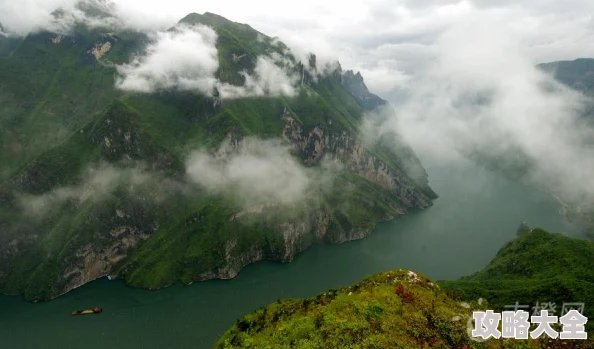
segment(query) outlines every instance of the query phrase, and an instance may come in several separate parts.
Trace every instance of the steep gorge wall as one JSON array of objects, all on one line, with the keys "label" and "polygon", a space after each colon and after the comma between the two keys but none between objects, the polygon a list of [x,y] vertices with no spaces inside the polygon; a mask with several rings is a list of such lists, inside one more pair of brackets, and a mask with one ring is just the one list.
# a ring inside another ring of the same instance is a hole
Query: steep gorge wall
[{"label": "steep gorge wall", "polygon": [[[377,217],[379,221],[392,219],[406,212],[406,208],[423,209],[432,205],[431,199],[425,194],[401,171],[374,156],[358,139],[342,131],[333,133],[319,126],[307,131],[301,125],[286,109],[282,117],[286,123],[281,137],[290,143],[307,165],[318,165],[326,156],[337,160],[344,166],[342,171],[352,172],[369,181],[378,185],[387,191],[406,207],[394,207],[393,214],[381,217]],[[243,267],[260,260],[269,259],[285,262],[291,261],[295,256],[315,243],[324,241],[337,244],[365,238],[370,234],[373,228],[362,226],[343,226],[337,230],[333,224],[337,218],[320,206],[309,211],[307,217],[279,222],[275,228],[282,241],[278,250],[266,252],[264,246],[253,245],[247,250],[240,250],[236,240],[227,241],[225,251],[225,267],[217,268],[200,275],[197,280],[204,280],[216,278],[227,279],[235,277]],[[274,208],[274,204],[257,206],[234,214],[230,219],[241,219],[242,216],[250,214],[263,214],[267,209]],[[232,137],[232,149],[241,148],[241,137]]]},{"label": "steep gorge wall", "polygon": [[301,126],[291,115],[285,115],[286,125],[283,131],[283,138],[292,143],[304,158],[307,164],[318,164],[327,154],[337,159],[345,166],[347,170],[357,174],[391,192],[409,208],[425,208],[431,206],[431,199],[417,188],[415,184],[398,168],[391,166],[374,155],[364,146],[360,140],[349,135],[345,131],[332,133],[317,126],[309,131],[304,130]]}]

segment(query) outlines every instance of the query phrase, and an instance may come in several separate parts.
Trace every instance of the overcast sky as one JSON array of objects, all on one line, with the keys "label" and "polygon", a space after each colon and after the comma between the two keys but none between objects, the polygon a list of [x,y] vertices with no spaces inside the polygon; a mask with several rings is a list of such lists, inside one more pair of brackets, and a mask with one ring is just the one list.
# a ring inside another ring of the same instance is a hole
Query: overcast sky
[{"label": "overcast sky", "polygon": [[[586,0],[555,1],[551,0],[484,0],[466,1],[444,0],[351,0],[347,2],[337,1],[304,0],[293,2],[261,0],[241,1],[226,0],[208,1],[169,0],[165,1],[137,0],[115,0],[127,22],[138,27],[168,27],[190,12],[214,12],[235,21],[246,23],[269,36],[277,36],[292,46],[316,52],[321,59],[339,59],[343,67],[361,70],[372,91],[389,98],[392,92],[406,86],[411,74],[426,66],[435,56],[435,45],[440,36],[455,26],[481,18],[495,31],[510,33],[510,40],[516,42],[533,63],[594,56],[594,46],[590,43],[594,34],[594,1]],[[5,29],[23,33],[43,25],[49,11],[57,7],[70,5],[77,0],[0,0],[0,21]],[[469,47],[475,43],[468,41]]]}]

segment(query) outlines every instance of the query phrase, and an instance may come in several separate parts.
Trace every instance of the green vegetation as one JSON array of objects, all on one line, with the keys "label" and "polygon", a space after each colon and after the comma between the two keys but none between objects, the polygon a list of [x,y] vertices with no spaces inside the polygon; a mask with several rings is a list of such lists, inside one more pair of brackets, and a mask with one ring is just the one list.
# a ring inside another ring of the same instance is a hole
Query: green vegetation
[{"label": "green vegetation", "polygon": [[586,303],[586,315],[592,312],[593,296],[592,262],[594,258],[594,244],[536,229],[524,233],[501,249],[489,266],[472,276],[453,281],[442,281],[438,286],[423,276],[406,270],[395,270],[371,276],[356,284],[336,290],[332,290],[308,299],[286,299],[244,316],[215,343],[216,348],[594,348],[593,339],[585,341],[553,340],[542,338],[538,340],[491,339],[481,343],[472,340],[468,334],[468,323],[473,311],[491,309],[499,310],[502,305],[525,301],[581,301]]},{"label": "green vegetation", "polygon": [[[214,277],[233,277],[245,264],[262,259],[289,261],[297,253],[322,240],[337,243],[369,234],[376,222],[398,216],[411,207],[401,201],[403,195],[420,197],[426,206],[435,195],[428,188],[425,178],[397,194],[349,169],[331,174],[333,181],[313,189],[304,202],[235,215],[246,210],[233,194],[212,193],[187,181],[185,161],[195,150],[215,151],[226,137],[282,138],[291,117],[299,132],[292,141],[294,158],[321,173],[320,158],[311,161],[319,136],[332,141],[321,152],[330,156],[344,147],[345,138],[357,139],[357,129],[366,108],[342,83],[340,70],[314,82],[307,72],[307,83],[300,87],[296,96],[220,99],[188,92],[162,90],[149,94],[126,93],[115,89],[116,64],[124,64],[147,47],[147,35],[129,31],[112,33],[112,30],[79,26],[68,36],[46,33],[31,35],[19,42],[0,42],[0,139],[0,293],[23,294],[29,300],[48,300],[78,285],[108,274],[124,278],[129,285],[156,289],[177,282],[188,283]],[[246,26],[209,13],[189,15],[180,22],[209,25],[217,32],[219,60],[218,80],[237,85],[244,84],[243,70],[252,73],[259,56],[277,53],[293,64],[293,72],[300,74],[303,67],[282,44]],[[375,166],[381,165],[407,184],[415,182],[403,173],[402,159],[410,160],[410,153],[395,153],[381,147],[365,150],[377,159]],[[97,58],[91,50],[109,44],[109,51]],[[296,237],[286,241],[283,233]]]},{"label": "green vegetation", "polygon": [[[443,281],[439,284],[445,289],[457,292],[465,298],[485,297],[495,309],[502,310],[504,306],[518,303],[533,306],[537,302],[541,303],[555,302],[559,313],[564,302],[584,302],[586,315],[594,313],[594,272],[592,265],[594,258],[594,243],[569,237],[559,234],[552,234],[540,229],[534,229],[522,234],[502,248],[488,266],[476,274],[453,281]],[[588,322],[589,330],[594,329],[594,323]]]},{"label": "green vegetation", "polygon": [[0,181],[5,180],[50,147],[55,146],[88,123],[107,105],[121,93],[114,89],[114,72],[112,68],[94,62],[94,58],[89,52],[97,42],[113,41],[119,49],[111,51],[104,59],[115,60],[132,54],[130,41],[137,40],[140,34],[133,36],[129,39],[107,38],[99,32],[77,27],[75,36],[63,38],[55,34],[43,33],[27,36],[9,57],[0,57],[0,75],[4,78],[0,82],[0,131],[1,144],[0,161],[2,165]]},{"label": "green vegetation", "polygon": [[215,348],[402,348],[429,346],[438,347],[456,347],[472,343],[466,334],[466,322],[450,320],[461,313],[468,317],[470,312],[455,301],[450,299],[425,277],[403,270],[399,270],[374,275],[354,285],[337,290],[332,290],[309,299],[289,299],[280,301],[256,312],[245,316],[215,344]]}]

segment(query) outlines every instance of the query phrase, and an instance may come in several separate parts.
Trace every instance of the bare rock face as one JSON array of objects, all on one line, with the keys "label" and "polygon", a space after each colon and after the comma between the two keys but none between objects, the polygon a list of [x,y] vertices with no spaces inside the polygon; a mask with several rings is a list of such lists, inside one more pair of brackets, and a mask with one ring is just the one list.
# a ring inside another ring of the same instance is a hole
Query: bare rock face
[{"label": "bare rock face", "polygon": [[100,245],[90,243],[79,249],[76,253],[72,265],[65,269],[62,276],[66,283],[62,290],[62,294],[104,276],[108,275],[119,262],[126,258],[129,250],[137,245],[140,241],[148,239],[149,235],[133,227],[127,226],[121,226],[110,231],[111,240],[106,243]]},{"label": "bare rock face", "polygon": [[386,104],[387,102],[369,91],[360,72],[355,73],[351,70],[346,70],[341,77],[342,83],[352,95],[358,99],[367,109],[371,110]]},{"label": "bare rock face", "polygon": [[87,52],[87,53],[91,54],[96,58],[94,59],[98,60],[106,54],[110,50],[112,46],[111,42],[107,41],[102,43],[98,43],[95,47]]},{"label": "bare rock face", "polygon": [[[341,171],[351,172],[385,189],[401,202],[406,207],[395,207],[388,217],[378,217],[378,220],[388,220],[405,213],[407,208],[427,208],[432,202],[402,170],[375,155],[357,138],[339,129],[330,130],[323,126],[316,126],[307,130],[286,110],[281,116],[285,122],[282,136],[309,166],[319,165],[326,159],[333,159],[340,163]],[[342,243],[365,238],[371,233],[373,226],[359,226],[342,223],[340,229],[333,228],[337,218],[330,212],[319,207],[311,207],[304,216],[277,222],[274,230],[280,239],[273,248],[255,243],[247,247],[238,243],[237,238],[232,238],[224,244],[224,261],[217,267],[197,275],[193,280],[224,279],[234,278],[246,265],[266,259],[289,262],[298,254],[318,242]],[[62,268],[61,283],[57,296],[101,277],[112,274],[127,256],[129,251],[158,231],[158,222],[143,228],[129,220],[135,215],[122,208],[117,208],[111,214],[114,221],[121,222],[101,233],[101,237],[79,248]],[[110,137],[97,139],[104,152],[111,154],[111,149],[118,149],[126,154],[135,152],[133,141],[141,136],[130,130],[105,124]],[[266,202],[246,208],[229,216],[228,221],[241,220],[249,216],[263,217],[273,215],[278,206],[276,202]],[[216,152],[218,157],[238,150],[245,145],[241,136],[230,134],[227,145]],[[8,243],[9,249],[17,249],[18,245]],[[369,202],[369,207],[373,207],[375,203]]]},{"label": "bare rock face", "polygon": [[[302,85],[311,85],[303,91],[310,94],[317,93],[314,85],[322,79],[332,87],[326,107],[305,104],[301,116],[312,122],[304,124],[288,110],[293,102],[246,100],[244,106],[224,101],[216,88],[207,96],[169,88],[143,97],[112,90],[115,64],[123,64],[149,42],[149,35],[135,32],[105,33],[96,28],[65,34],[41,32],[22,41],[34,52],[60,64],[55,77],[49,80],[22,78],[28,83],[13,90],[7,85],[0,100],[16,111],[26,107],[38,111],[60,132],[54,135],[33,127],[22,135],[20,128],[5,134],[9,163],[13,162],[0,188],[0,292],[22,293],[30,300],[50,299],[105,275],[126,277],[129,282],[136,276],[126,271],[139,271],[138,286],[159,287],[179,280],[177,270],[154,280],[144,277],[153,274],[150,255],[163,246],[141,243],[152,235],[181,231],[185,237],[197,237],[190,242],[200,247],[219,231],[219,225],[201,224],[200,217],[208,215],[226,228],[239,226],[237,220],[261,223],[261,218],[267,218],[263,229],[252,234],[235,235],[241,228],[216,239],[209,248],[197,249],[196,256],[182,255],[188,266],[182,282],[200,279],[232,278],[246,265],[264,259],[288,262],[298,253],[321,241],[338,243],[367,237],[376,221],[393,218],[411,208],[430,207],[430,199],[394,157],[366,147],[351,126],[343,128],[343,108],[326,108],[329,104],[354,102],[349,93],[362,104],[356,107],[356,114],[371,110],[386,102],[369,92],[360,75],[326,66],[323,78],[312,54],[307,69],[275,39],[262,37],[255,42],[250,37],[261,34],[248,27],[209,13],[203,15],[191,14],[180,23],[209,25],[218,30],[217,50],[221,63],[216,78],[224,83],[243,85],[246,78],[243,72],[254,73],[257,55],[278,53],[285,68],[301,72]],[[339,162],[340,184],[327,185],[324,177],[303,206],[290,212],[266,196],[251,207],[241,207],[214,192],[200,197],[173,197],[179,191],[202,194],[203,188],[186,186],[184,161],[188,149],[218,144],[225,132],[230,135],[228,144],[213,155],[221,157],[246,145],[243,136],[274,137],[279,144],[285,140],[306,166],[319,166],[307,173],[324,172],[328,160]],[[80,3],[78,8],[97,21],[106,17],[112,5],[108,0],[94,0]],[[109,165],[109,190],[96,189],[93,178],[101,176],[104,165]],[[235,116],[249,110],[250,118],[263,118],[262,129],[243,123]],[[151,118],[168,110],[187,119],[171,122]],[[0,56],[9,54],[14,46],[0,36]],[[21,196],[27,200],[34,197],[31,210],[20,208]],[[19,71],[29,72],[46,67],[23,65]],[[184,130],[179,127],[188,120],[193,124]],[[217,255],[212,258],[202,258],[206,251]],[[14,63],[40,64],[40,58],[31,63],[10,61]],[[328,113],[325,118],[317,119],[318,113]],[[13,120],[23,119],[17,111]],[[131,255],[132,249],[143,253]]]},{"label": "bare rock face", "polygon": [[[277,230],[282,239],[279,249],[271,259],[282,262],[290,262],[299,253],[304,251],[316,242],[327,241],[338,244],[367,237],[371,233],[372,229],[354,227],[346,230],[343,234],[335,234],[331,237],[328,236],[330,222],[332,218],[329,214],[322,211],[312,211],[306,219],[298,219],[281,222],[277,225]],[[230,279],[236,277],[241,269],[250,264],[267,259],[264,246],[253,245],[247,250],[240,250],[236,240],[231,240],[226,243],[225,250],[225,260],[224,267],[211,270],[200,275],[196,280],[223,279]],[[252,211],[248,214],[260,214],[267,209],[275,207],[268,205],[259,212]]]},{"label": "bare rock face", "polygon": [[227,242],[225,249],[225,266],[221,268],[217,268],[201,274],[197,278],[199,281],[213,279],[230,279],[235,277],[243,267],[253,263],[264,259],[264,251],[260,246],[254,245],[248,250],[239,251],[239,253],[235,253],[237,248],[237,240],[231,240]]},{"label": "bare rock face", "polygon": [[410,208],[425,208],[431,206],[431,199],[417,188],[415,184],[399,169],[389,165],[370,153],[361,141],[347,134],[346,132],[331,134],[319,127],[315,127],[309,131],[305,131],[297,121],[289,114],[285,114],[284,118],[286,122],[282,137],[293,144],[296,150],[304,156],[306,164],[318,164],[325,155],[332,156],[341,162],[347,170],[351,171],[391,192]]}]

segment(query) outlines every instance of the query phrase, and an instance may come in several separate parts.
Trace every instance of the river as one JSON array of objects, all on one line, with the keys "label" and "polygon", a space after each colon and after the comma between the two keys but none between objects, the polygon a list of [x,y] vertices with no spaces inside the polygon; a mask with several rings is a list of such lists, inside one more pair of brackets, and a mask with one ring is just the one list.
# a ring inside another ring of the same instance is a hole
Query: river
[{"label": "river", "polygon": [[[452,279],[473,273],[484,267],[506,242],[514,238],[518,226],[524,220],[531,226],[579,236],[573,227],[562,218],[558,202],[550,195],[510,181],[498,174],[470,165],[455,167],[428,168],[431,185],[440,197],[431,208],[406,215],[394,221],[381,223],[369,238],[340,245],[318,245],[297,256],[292,263],[261,262],[245,267],[234,280],[217,280],[198,283],[188,287],[176,285],[158,292],[128,288],[121,282],[102,279],[75,290],[53,301],[35,304],[26,302],[20,297],[0,296],[0,349],[73,348],[208,348],[243,314],[275,301],[279,298],[312,296],[331,288],[337,288],[357,281],[370,274],[391,269],[404,268],[415,270],[435,279]],[[70,316],[72,310],[92,307],[100,305],[105,311],[97,316]]]}]

